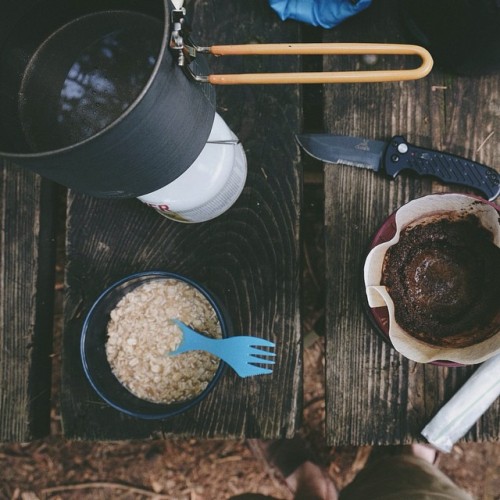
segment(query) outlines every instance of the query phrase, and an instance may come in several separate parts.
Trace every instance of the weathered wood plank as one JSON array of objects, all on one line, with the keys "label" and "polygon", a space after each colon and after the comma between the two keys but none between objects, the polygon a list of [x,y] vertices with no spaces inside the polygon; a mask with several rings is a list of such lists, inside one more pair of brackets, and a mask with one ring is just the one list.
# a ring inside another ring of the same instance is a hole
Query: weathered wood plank
[{"label": "weathered wood plank", "polygon": [[5,161],[0,161],[0,186],[1,194],[0,219],[0,441],[28,441],[48,434],[50,418],[50,379],[55,257],[55,240],[54,223],[55,211],[54,186],[30,172],[21,169]]},{"label": "weathered wood plank", "polygon": [[[302,385],[300,323],[299,223],[301,195],[301,174],[293,136],[300,124],[300,93],[298,87],[218,87],[218,111],[241,140],[247,154],[249,173],[243,194],[232,209],[213,221],[194,225],[182,225],[163,218],[137,200],[119,201],[94,199],[70,192],[68,208],[65,323],[61,404],[65,437],[75,439],[125,439],[164,435],[194,435],[208,437],[284,437],[293,435],[300,417]],[[129,273],[154,268],[179,272],[203,283],[225,304],[232,318],[236,332],[274,338],[277,343],[277,364],[272,376],[240,379],[229,369],[221,383],[202,404],[182,416],[163,422],[146,422],[126,417],[102,403],[85,380],[79,359],[78,342],[83,319],[93,300],[112,281]],[[298,30],[295,24],[282,25],[264,0],[249,2],[242,0],[222,4],[213,0],[206,2],[187,2],[196,39],[199,44],[298,41]],[[298,58],[246,58],[221,58],[211,61],[214,71],[227,72],[285,70],[298,70]]]},{"label": "weathered wood plank", "polygon": [[[371,328],[362,305],[362,268],[368,244],[375,231],[389,214],[408,201],[432,192],[465,190],[457,187],[445,187],[426,179],[413,178],[403,174],[393,182],[370,172],[349,167],[336,167],[325,165],[325,213],[327,284],[326,321],[327,338],[326,355],[327,412],[326,425],[327,439],[330,445],[397,444],[421,440],[420,431],[439,408],[460,386],[472,372],[473,368],[447,368],[413,363],[401,356],[379,338]],[[494,132],[500,128],[500,81],[495,77],[474,79],[453,77],[435,69],[428,78],[416,82],[331,86],[325,87],[325,127],[327,131],[379,139],[402,133],[413,143],[463,155],[494,166],[500,152],[500,142]],[[387,0],[374,3],[367,11],[324,36],[329,41],[378,41],[408,43],[397,21],[397,1]],[[498,439],[500,406],[497,402],[464,439],[476,441]],[[347,61],[325,60],[325,67],[346,67]],[[374,69],[391,62],[381,58]],[[361,60],[357,66],[362,69],[370,68]]]}]

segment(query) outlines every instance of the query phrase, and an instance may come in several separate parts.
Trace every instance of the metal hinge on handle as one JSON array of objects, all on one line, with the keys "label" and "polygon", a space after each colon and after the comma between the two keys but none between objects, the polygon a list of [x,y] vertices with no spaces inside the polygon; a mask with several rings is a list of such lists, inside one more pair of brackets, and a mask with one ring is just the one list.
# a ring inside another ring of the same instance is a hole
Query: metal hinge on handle
[{"label": "metal hinge on handle", "polygon": [[178,65],[185,69],[196,55],[184,40],[188,38],[189,28],[186,21],[186,10],[182,6],[181,8],[173,9],[171,13],[171,20],[172,28],[170,38],[170,46],[177,58]]},{"label": "metal hinge on handle", "polygon": [[[183,7],[172,11],[172,31],[170,39],[170,47],[177,55],[177,62],[191,79],[198,82],[223,85],[246,84],[308,84],[378,82],[383,82],[413,80],[425,77],[431,70],[433,66],[433,61],[429,52],[422,47],[414,45],[371,43],[296,43],[225,45],[202,47],[193,44],[189,39],[189,30],[185,18],[186,11]],[[408,55],[421,57],[421,65],[413,69],[325,72],[271,73],[221,74],[198,75],[194,73],[190,67],[190,63],[196,59],[197,54],[210,54],[216,56],[233,55]]]}]

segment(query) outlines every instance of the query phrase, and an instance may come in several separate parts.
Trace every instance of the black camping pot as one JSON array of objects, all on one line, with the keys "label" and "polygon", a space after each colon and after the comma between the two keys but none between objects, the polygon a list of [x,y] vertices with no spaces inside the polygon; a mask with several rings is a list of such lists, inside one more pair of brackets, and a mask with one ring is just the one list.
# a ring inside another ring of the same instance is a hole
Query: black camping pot
[{"label": "black camping pot", "polygon": [[[5,0],[0,6],[0,156],[77,191],[100,197],[121,198],[141,196],[161,188],[179,177],[195,160],[207,142],[215,116],[215,93],[211,84],[191,82],[177,65],[169,48],[172,4],[167,0]],[[203,59],[197,58],[196,63],[203,66]]]},{"label": "black camping pot", "polygon": [[[0,155],[74,190],[101,197],[140,197],[168,185],[191,166],[206,144],[215,118],[215,94],[212,85],[255,84],[371,82],[410,80],[425,77],[432,70],[432,57],[423,47],[394,44],[288,44],[256,44],[201,47],[191,44],[183,9],[175,9],[169,0],[2,0],[0,11]],[[220,56],[275,55],[351,55],[378,54],[419,56],[422,62],[419,67],[412,69],[365,71],[210,75],[204,58],[207,54]]]}]

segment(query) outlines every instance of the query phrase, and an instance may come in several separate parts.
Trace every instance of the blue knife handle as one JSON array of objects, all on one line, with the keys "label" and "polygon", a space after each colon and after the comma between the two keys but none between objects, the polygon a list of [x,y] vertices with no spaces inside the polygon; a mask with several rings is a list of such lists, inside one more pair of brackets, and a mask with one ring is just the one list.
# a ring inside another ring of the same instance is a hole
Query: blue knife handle
[{"label": "blue knife handle", "polygon": [[455,155],[418,147],[408,143],[403,136],[395,136],[390,141],[384,153],[384,167],[387,174],[394,177],[403,170],[407,169],[423,176],[433,176],[446,183],[464,185],[478,190],[485,195],[488,200],[494,200],[500,193],[500,173],[491,168],[481,164]]}]

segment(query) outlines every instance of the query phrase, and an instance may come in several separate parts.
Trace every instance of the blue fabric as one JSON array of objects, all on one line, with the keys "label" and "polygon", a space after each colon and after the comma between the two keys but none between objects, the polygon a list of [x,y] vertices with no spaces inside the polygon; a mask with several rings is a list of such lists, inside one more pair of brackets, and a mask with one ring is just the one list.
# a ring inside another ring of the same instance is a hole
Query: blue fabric
[{"label": "blue fabric", "polygon": [[337,25],[347,18],[365,9],[370,5],[372,0],[359,0],[354,3],[350,0],[269,0],[271,8],[275,11],[282,20],[289,19],[300,21],[316,26],[320,26],[324,28],[331,28]]}]

